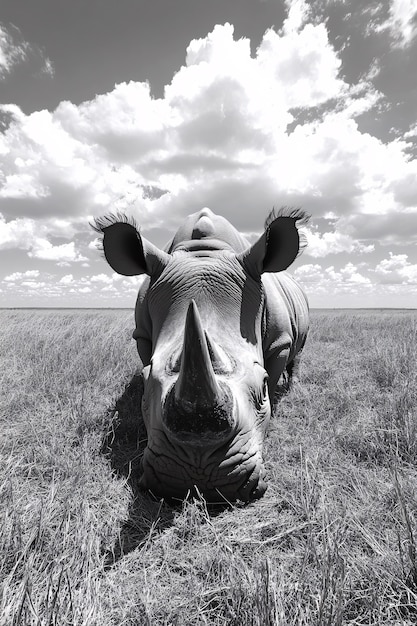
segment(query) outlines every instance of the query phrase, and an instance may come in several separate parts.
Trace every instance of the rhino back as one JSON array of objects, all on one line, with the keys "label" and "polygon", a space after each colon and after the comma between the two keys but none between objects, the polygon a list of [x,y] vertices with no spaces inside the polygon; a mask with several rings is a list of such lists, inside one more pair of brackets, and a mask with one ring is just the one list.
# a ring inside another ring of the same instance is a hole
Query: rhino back
[{"label": "rhino back", "polygon": [[238,230],[225,218],[219,215],[214,214],[210,209],[205,208],[187,217],[175,234],[173,238],[166,247],[166,251],[171,253],[179,247],[186,250],[192,241],[201,240],[215,240],[218,244],[218,250],[226,248],[234,250],[236,252],[242,252],[248,248],[250,244],[248,240],[240,234]]}]

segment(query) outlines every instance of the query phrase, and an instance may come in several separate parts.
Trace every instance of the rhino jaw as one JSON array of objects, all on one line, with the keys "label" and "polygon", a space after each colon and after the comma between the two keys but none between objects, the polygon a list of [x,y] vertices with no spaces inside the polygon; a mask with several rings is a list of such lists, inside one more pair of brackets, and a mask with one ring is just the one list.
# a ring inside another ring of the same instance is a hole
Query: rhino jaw
[{"label": "rhino jaw", "polygon": [[157,438],[150,442],[144,452],[142,468],[143,473],[140,479],[140,487],[151,492],[156,497],[184,499],[190,493],[201,493],[208,502],[227,502],[239,500],[248,502],[261,498],[267,487],[265,480],[265,471],[262,458],[262,449],[255,443],[250,443],[251,436],[247,433],[243,436],[239,433],[234,434],[224,443],[212,448],[206,444],[200,449],[194,445],[187,445],[182,441],[178,442],[173,438],[165,439],[160,430]]}]

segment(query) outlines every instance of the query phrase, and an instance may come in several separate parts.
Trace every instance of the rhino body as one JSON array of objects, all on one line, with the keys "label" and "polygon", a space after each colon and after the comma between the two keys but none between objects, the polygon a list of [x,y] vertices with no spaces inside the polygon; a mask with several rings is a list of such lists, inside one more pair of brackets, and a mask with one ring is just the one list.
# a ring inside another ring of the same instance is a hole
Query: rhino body
[{"label": "rhino body", "polygon": [[307,336],[309,319],[307,299],[300,286],[284,271],[299,253],[300,245],[297,223],[308,218],[302,211],[284,211],[270,219],[262,236],[253,246],[225,219],[206,208],[189,216],[163,252],[141,237],[135,225],[126,220],[104,219],[95,221],[97,229],[104,233],[103,246],[106,259],[115,271],[125,275],[148,274],[139,292],[135,314],[136,328],[133,334],[143,367],[144,391],[142,401],[142,411],[149,441],[143,457],[141,485],[161,496],[182,498],[195,487],[210,500],[226,499],[247,501],[261,496],[265,490],[262,450],[277,384],[283,374],[290,380]]}]

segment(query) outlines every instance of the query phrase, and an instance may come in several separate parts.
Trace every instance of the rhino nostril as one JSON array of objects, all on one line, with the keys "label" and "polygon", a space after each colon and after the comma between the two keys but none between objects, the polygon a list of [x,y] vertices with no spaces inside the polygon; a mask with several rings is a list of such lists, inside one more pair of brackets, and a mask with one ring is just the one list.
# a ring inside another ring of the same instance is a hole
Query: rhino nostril
[{"label": "rhino nostril", "polygon": [[213,436],[229,434],[233,427],[234,423],[233,397],[229,388],[223,382],[219,382],[219,386],[221,393],[214,404],[209,405],[196,394],[194,403],[188,399],[176,398],[175,385],[173,385],[168,393],[163,410],[164,422],[170,432],[175,434],[195,437],[196,439]]}]

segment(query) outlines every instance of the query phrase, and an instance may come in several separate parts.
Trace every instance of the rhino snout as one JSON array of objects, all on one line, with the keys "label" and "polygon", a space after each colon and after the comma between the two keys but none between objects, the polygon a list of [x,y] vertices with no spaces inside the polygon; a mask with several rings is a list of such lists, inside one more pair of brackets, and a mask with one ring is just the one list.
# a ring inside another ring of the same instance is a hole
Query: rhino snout
[{"label": "rhino snout", "polygon": [[211,440],[216,443],[228,437],[234,428],[233,398],[230,390],[225,383],[218,383],[220,392],[216,398],[215,404],[201,402],[201,398],[197,395],[194,401],[177,397],[174,385],[170,390],[165,403],[163,413],[163,421],[166,428],[174,438],[198,443],[207,443]]}]

